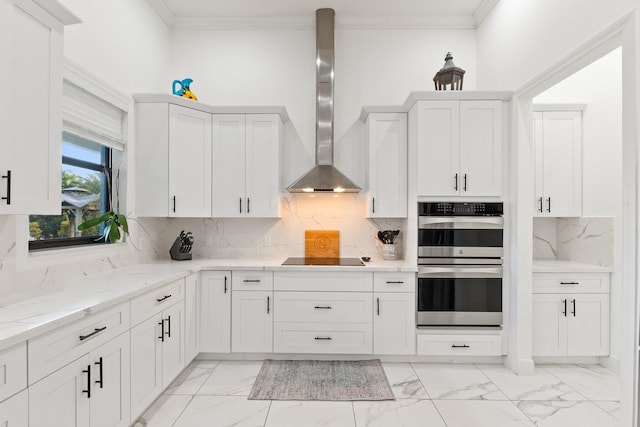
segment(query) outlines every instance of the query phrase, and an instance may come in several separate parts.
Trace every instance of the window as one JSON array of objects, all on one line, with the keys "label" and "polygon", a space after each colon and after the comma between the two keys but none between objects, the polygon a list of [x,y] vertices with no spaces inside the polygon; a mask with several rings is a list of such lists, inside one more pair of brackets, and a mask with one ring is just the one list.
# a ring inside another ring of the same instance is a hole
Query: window
[{"label": "window", "polygon": [[30,215],[29,220],[29,250],[97,243],[105,243],[101,237],[102,225],[83,231],[77,229],[78,225],[87,220],[98,216],[110,210],[113,190],[112,182],[111,149],[98,143],[63,131],[62,150],[61,198],[61,215]]}]

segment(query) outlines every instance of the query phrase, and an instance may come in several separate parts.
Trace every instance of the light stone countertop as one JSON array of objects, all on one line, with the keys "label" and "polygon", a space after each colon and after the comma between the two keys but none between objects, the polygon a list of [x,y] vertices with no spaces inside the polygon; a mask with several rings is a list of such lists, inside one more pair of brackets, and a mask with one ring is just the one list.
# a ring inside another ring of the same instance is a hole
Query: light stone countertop
[{"label": "light stone countertop", "polygon": [[33,289],[23,293],[10,295],[0,298],[0,350],[4,349],[85,317],[91,314],[125,301],[171,282],[201,271],[216,270],[250,270],[285,271],[356,271],[417,272],[417,267],[405,261],[380,261],[367,263],[361,267],[329,266],[282,266],[285,257],[264,259],[196,259],[192,261],[159,261],[155,263],[134,265],[70,280],[57,284],[46,290]]},{"label": "light stone countertop", "polygon": [[561,273],[565,272],[570,273],[599,273],[603,272],[608,273],[613,272],[613,267],[609,266],[603,266],[572,261],[560,260],[533,260],[532,269],[534,273]]}]

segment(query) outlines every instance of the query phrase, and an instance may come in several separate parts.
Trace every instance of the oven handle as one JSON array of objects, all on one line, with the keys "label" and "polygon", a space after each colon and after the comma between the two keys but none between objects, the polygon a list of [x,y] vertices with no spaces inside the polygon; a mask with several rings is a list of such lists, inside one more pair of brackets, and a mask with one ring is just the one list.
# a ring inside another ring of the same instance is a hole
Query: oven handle
[{"label": "oven handle", "polygon": [[502,216],[482,217],[446,217],[424,216],[419,216],[418,221],[419,229],[438,228],[463,229],[502,229],[504,225],[504,220]]},{"label": "oven handle", "polygon": [[418,278],[501,278],[503,270],[501,266],[478,266],[466,267],[458,266],[454,267],[448,266],[420,266],[418,270]]}]

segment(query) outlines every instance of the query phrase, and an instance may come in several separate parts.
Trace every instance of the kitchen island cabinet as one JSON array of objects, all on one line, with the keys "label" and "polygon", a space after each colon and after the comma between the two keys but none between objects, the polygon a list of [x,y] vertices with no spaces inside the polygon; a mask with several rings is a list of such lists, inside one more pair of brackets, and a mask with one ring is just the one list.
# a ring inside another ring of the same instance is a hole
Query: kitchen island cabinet
[{"label": "kitchen island cabinet", "polygon": [[0,76],[5,85],[0,103],[0,208],[0,214],[61,214],[60,192],[62,121],[63,43],[64,25],[81,22],[56,1],[47,2],[23,1],[18,2],[2,0],[0,4]]}]

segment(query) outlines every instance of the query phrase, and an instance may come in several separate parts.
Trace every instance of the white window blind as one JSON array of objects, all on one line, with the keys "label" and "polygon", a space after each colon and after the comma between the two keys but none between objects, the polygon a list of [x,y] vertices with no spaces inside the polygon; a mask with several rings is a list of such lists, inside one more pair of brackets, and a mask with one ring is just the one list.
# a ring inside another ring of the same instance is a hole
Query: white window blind
[{"label": "white window blind", "polygon": [[123,151],[127,136],[127,113],[122,107],[125,103],[122,96],[107,88],[105,84],[99,81],[74,65],[66,62],[65,75],[63,83],[63,103],[62,108],[63,130],[76,135],[99,143],[114,149]]}]

